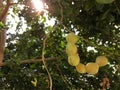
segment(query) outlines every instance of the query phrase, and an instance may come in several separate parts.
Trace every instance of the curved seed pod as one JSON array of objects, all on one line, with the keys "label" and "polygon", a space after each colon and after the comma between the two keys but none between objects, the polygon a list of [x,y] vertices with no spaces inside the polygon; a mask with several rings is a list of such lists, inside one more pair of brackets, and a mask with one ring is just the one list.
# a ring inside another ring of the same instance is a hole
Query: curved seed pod
[{"label": "curved seed pod", "polygon": [[99,65],[98,64],[93,62],[90,62],[86,64],[86,69],[87,73],[91,74],[95,74],[98,73],[99,67]]},{"label": "curved seed pod", "polygon": [[80,63],[76,66],[76,70],[80,73],[86,73],[86,68],[84,64]]},{"label": "curved seed pod", "polygon": [[77,66],[79,64],[80,60],[79,55],[77,54],[72,55],[68,56],[68,63],[73,66]]},{"label": "curved seed pod", "polygon": [[69,43],[66,45],[66,52],[68,55],[72,55],[77,53],[77,46],[75,44]]},{"label": "curved seed pod", "polygon": [[96,62],[100,67],[103,66],[104,66],[108,64],[108,59],[104,56],[99,56],[96,58]]},{"label": "curved seed pod", "polygon": [[78,41],[79,37],[73,33],[69,33],[67,37],[66,38],[67,42],[69,43],[73,43],[74,44]]}]

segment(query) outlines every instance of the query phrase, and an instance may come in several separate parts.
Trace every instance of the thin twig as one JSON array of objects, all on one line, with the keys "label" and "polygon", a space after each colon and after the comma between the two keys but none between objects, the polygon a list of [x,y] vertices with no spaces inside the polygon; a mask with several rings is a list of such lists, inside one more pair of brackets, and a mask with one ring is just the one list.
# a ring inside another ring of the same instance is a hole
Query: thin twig
[{"label": "thin twig", "polygon": [[48,33],[43,41],[42,56],[42,61],[47,72],[49,77],[50,86],[50,90],[52,90],[52,78],[48,69],[45,63],[45,59],[44,54],[45,49],[46,41],[52,31],[54,31],[58,25],[54,25],[52,30],[48,32]]},{"label": "thin twig", "polygon": [[114,4],[117,10],[119,15],[120,15],[120,10],[117,5],[115,1]]},{"label": "thin twig", "polygon": [[64,19],[63,12],[63,8],[60,2],[58,2],[60,7],[60,11],[61,17],[60,22],[63,23],[63,17]]},{"label": "thin twig", "polygon": [[42,55],[42,61],[47,72],[49,77],[50,85],[50,90],[52,90],[52,78],[48,69],[46,65],[45,60],[44,54],[45,46],[47,38],[47,37],[43,40],[43,44]]},{"label": "thin twig", "polygon": [[62,25],[65,29],[66,30],[70,33],[71,32],[73,32],[71,30],[67,28],[63,23]]},{"label": "thin twig", "polygon": [[70,88],[64,77],[64,76],[59,66],[57,65],[56,65],[59,72],[62,78],[62,79],[64,82],[68,87],[69,88]]},{"label": "thin twig", "polygon": [[73,32],[69,30],[63,23],[64,16],[63,13],[63,7],[60,2],[58,2],[59,4],[61,17],[60,20],[60,24],[69,32]]}]

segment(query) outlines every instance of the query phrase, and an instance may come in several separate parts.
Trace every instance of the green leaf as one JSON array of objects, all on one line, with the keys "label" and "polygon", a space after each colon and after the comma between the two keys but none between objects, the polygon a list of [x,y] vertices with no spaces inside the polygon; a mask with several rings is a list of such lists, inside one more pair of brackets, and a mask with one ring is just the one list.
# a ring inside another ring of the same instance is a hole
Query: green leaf
[{"label": "green leaf", "polygon": [[4,28],[4,23],[0,22],[0,29]]}]

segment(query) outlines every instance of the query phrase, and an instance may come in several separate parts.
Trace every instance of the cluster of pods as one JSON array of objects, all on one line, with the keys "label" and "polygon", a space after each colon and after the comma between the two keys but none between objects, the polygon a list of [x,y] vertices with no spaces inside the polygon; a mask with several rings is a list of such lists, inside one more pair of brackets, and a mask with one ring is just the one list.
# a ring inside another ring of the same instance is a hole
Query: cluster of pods
[{"label": "cluster of pods", "polygon": [[66,48],[66,52],[68,56],[68,62],[71,66],[75,66],[76,70],[80,73],[83,73],[94,74],[98,73],[99,69],[99,67],[100,67],[104,66],[108,64],[108,58],[107,60],[106,56],[98,56],[95,61],[96,62],[88,62],[86,65],[81,63],[80,61],[80,57],[78,53],[77,46],[76,44],[79,39],[79,37],[72,32],[70,33],[66,36],[67,43]]}]

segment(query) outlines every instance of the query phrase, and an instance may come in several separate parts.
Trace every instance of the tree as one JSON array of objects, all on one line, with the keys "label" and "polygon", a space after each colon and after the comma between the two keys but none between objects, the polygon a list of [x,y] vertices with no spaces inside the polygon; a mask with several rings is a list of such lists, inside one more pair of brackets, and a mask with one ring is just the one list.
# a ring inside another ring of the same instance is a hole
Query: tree
[{"label": "tree", "polygon": [[[104,86],[102,83],[109,80],[110,84],[110,87],[105,86],[106,89],[111,90],[119,90],[120,88],[120,29],[120,4],[119,0],[115,0],[108,4],[95,2],[99,0],[43,0],[49,8],[46,8],[48,12],[48,17],[45,16],[45,12],[40,12],[36,11],[35,7],[33,7],[31,0],[17,0],[19,1],[10,3],[10,9],[9,16],[17,16],[19,20],[15,29],[15,34],[8,33],[7,36],[5,51],[4,56],[4,62],[0,64],[0,89],[3,90],[48,90],[52,88],[54,90],[100,90],[98,89],[104,90]],[[77,72],[74,66],[69,65],[68,60],[68,56],[66,52],[66,43],[67,45],[66,36],[69,32],[74,32],[79,38],[77,45],[78,52],[80,59],[80,63],[86,64],[89,62],[94,62],[97,56],[105,55],[109,59],[109,63],[105,66],[100,68],[97,74],[93,75],[87,73],[83,74]],[[15,24],[10,21],[12,20],[7,20],[6,26],[3,22],[0,25],[0,29],[12,28],[11,26]],[[55,18],[55,24],[52,26],[46,24],[47,18],[52,19],[50,18]],[[37,85],[32,84],[31,81],[36,81],[33,79],[37,79]],[[25,28],[24,32],[21,33],[19,32]],[[23,27],[24,24],[28,27]],[[4,0],[6,2],[10,0]]]}]

